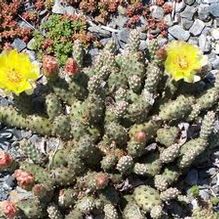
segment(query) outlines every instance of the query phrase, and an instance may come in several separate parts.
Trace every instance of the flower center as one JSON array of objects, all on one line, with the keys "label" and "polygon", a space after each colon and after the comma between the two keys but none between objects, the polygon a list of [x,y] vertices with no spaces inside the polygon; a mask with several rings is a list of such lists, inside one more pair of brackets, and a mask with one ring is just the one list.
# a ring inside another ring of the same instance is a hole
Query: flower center
[{"label": "flower center", "polygon": [[20,83],[22,80],[21,74],[17,72],[16,72],[14,68],[12,68],[12,69],[7,76],[10,82],[15,83]]},{"label": "flower center", "polygon": [[180,68],[185,69],[188,67],[188,62],[186,57],[184,56],[178,56],[177,58],[177,62]]}]

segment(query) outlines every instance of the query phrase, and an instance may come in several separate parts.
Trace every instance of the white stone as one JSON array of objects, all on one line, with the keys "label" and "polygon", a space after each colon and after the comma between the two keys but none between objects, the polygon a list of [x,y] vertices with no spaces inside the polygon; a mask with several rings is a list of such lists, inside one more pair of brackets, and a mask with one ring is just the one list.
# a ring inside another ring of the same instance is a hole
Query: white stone
[{"label": "white stone", "polygon": [[189,31],[192,35],[196,36],[200,35],[205,26],[205,23],[202,21],[198,19],[195,20],[195,21],[189,30]]},{"label": "white stone", "polygon": [[219,55],[219,43],[218,41],[215,45],[214,52]]},{"label": "white stone", "polygon": [[200,35],[201,36],[197,39],[199,39],[199,46],[202,51],[206,50],[205,49],[207,39],[205,35],[204,34]]},{"label": "white stone", "polygon": [[215,29],[214,28],[211,32],[212,37],[216,40],[219,40],[219,28]]},{"label": "white stone", "polygon": [[213,3],[217,3],[219,1],[217,0],[202,0],[202,3],[209,4]]},{"label": "white stone", "polygon": [[55,0],[55,2],[52,8],[52,12],[58,14],[64,14],[65,13],[65,9],[61,4],[60,0]]},{"label": "white stone", "polygon": [[177,12],[181,12],[186,6],[186,5],[184,1],[180,1],[182,2],[177,2],[175,6],[175,11]]}]

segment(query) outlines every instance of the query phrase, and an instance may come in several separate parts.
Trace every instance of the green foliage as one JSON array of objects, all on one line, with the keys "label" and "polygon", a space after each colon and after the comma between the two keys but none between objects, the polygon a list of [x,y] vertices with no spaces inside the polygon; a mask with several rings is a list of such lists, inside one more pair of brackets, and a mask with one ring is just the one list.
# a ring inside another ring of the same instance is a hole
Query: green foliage
[{"label": "green foliage", "polygon": [[198,185],[194,185],[188,190],[188,194],[189,194],[194,197],[197,198],[199,196],[199,192],[200,190]]},{"label": "green foliage", "polygon": [[[36,51],[37,51],[39,59],[40,58],[42,58],[42,54],[45,53],[49,54],[53,54],[58,58],[59,62],[59,64],[64,65],[68,57],[70,57],[73,51],[73,38],[74,34],[79,33],[86,31],[86,24],[85,20],[81,17],[75,17],[52,14],[40,27],[40,31],[38,31],[34,33],[34,37],[35,41],[33,46]],[[45,45],[48,39],[50,45]]]}]

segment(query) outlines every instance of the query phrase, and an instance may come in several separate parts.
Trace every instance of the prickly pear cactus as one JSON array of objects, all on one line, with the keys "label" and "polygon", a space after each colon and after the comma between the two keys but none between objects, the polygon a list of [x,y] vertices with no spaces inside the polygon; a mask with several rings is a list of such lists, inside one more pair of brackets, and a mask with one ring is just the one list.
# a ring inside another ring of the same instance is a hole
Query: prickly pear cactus
[{"label": "prickly pear cactus", "polygon": [[[19,173],[24,174],[17,176],[17,181],[24,187],[28,187],[32,195],[30,199],[16,201],[12,207],[17,209],[15,216],[25,218],[82,219],[89,215],[100,218],[111,219],[123,218],[128,219],[161,218],[167,214],[166,205],[170,201],[179,200],[180,191],[175,186],[179,177],[187,170],[200,154],[203,154],[210,144],[214,125],[219,95],[219,72],[216,76],[215,84],[202,93],[194,91],[192,96],[185,81],[173,81],[165,74],[162,62],[156,55],[156,49],[151,50],[150,58],[146,53],[139,51],[140,38],[137,30],[130,32],[130,39],[122,54],[115,51],[114,41],[110,41],[102,51],[91,66],[84,66],[84,56],[86,52],[78,41],[74,45],[73,57],[67,61],[66,66],[57,73],[56,63],[52,62],[44,63],[44,70],[48,88],[42,91],[43,106],[40,113],[34,113],[34,104],[28,106],[28,115],[21,104],[26,104],[21,95],[11,106],[0,106],[0,121],[6,125],[29,130],[46,138],[57,137],[63,142],[62,146],[48,156],[42,153],[32,144],[26,140],[20,141],[20,149],[24,151],[25,159],[18,163]],[[200,127],[194,138],[182,139],[182,129],[180,125],[183,121]],[[7,158],[8,164],[0,167],[0,171],[9,170],[13,173],[14,169],[10,169],[11,161]],[[206,213],[202,210],[197,210],[193,212],[193,218],[200,218]],[[7,216],[7,212],[2,211],[1,215]],[[32,93],[28,99],[34,98]],[[30,173],[32,178],[30,183]],[[218,218],[213,216],[208,218]]]}]

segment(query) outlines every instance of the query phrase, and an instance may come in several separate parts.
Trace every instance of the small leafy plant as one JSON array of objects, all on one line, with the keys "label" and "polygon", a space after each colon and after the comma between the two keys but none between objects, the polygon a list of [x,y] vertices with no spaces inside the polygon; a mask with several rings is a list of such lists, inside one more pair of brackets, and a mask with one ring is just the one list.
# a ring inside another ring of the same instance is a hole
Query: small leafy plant
[{"label": "small leafy plant", "polygon": [[67,58],[71,56],[73,49],[74,36],[77,34],[81,34],[86,35],[87,24],[84,18],[80,16],[76,16],[58,15],[55,14],[50,16],[46,22],[41,25],[40,30],[34,33],[35,39],[34,46],[33,44],[34,49],[38,52],[38,57],[41,58],[43,54],[53,55],[57,57],[60,64],[62,65],[66,62]]}]

